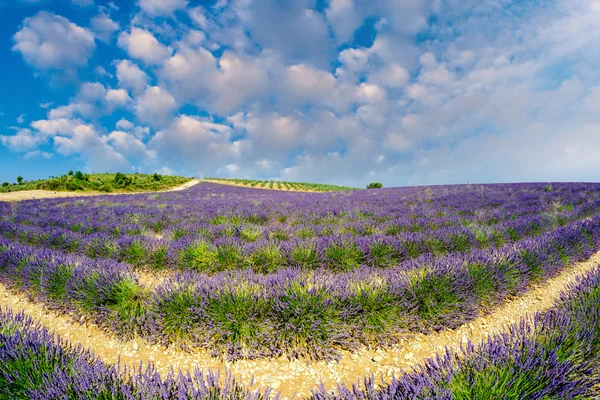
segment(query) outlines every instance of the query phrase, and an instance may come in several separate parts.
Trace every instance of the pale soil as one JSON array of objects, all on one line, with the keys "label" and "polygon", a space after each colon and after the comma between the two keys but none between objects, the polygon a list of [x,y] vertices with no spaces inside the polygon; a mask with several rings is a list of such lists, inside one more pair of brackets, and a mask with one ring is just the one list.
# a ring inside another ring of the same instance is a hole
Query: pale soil
[{"label": "pale soil", "polygon": [[[41,190],[25,190],[23,191],[17,191],[5,193],[0,193],[0,201],[12,202],[32,199],[32,195],[34,195],[35,199],[52,198],[57,198],[76,197],[87,196],[110,195],[129,194],[152,193],[157,193],[155,192],[114,192],[108,193],[92,191],[78,192],[57,191]],[[200,182],[198,179],[193,179],[183,184],[169,189],[162,190],[157,192],[166,192],[184,190]]]},{"label": "pale soil", "polygon": [[267,186],[263,187],[257,186],[259,185],[253,187],[248,184],[241,183],[237,183],[232,181],[221,180],[211,179],[207,179],[206,182],[208,182],[227,185],[258,189],[275,190],[281,191],[302,192],[307,192],[314,193],[319,191],[304,189],[295,189],[289,188],[289,189],[282,185],[280,190],[275,184],[273,188]]},{"label": "pale soil", "polygon": [[391,348],[372,350],[364,349],[356,353],[344,352],[340,363],[309,362],[305,360],[289,361],[285,359],[227,362],[210,357],[207,351],[184,352],[176,349],[150,345],[141,340],[125,342],[110,337],[93,325],[74,321],[70,317],[49,312],[42,304],[27,300],[26,296],[9,292],[4,286],[0,284],[0,306],[7,306],[16,311],[23,311],[48,328],[74,343],[79,343],[91,349],[106,362],[115,363],[120,359],[121,363],[134,366],[153,361],[161,373],[167,373],[172,368],[188,369],[197,365],[203,369],[229,369],[246,384],[254,374],[256,384],[253,388],[270,386],[280,390],[284,396],[288,397],[295,393],[302,396],[309,394],[311,389],[322,382],[331,391],[341,382],[348,384],[356,383],[362,377],[373,374],[380,379],[389,379],[392,374],[410,370],[414,366],[447,347],[457,348],[468,339],[476,343],[486,338],[488,334],[505,330],[507,324],[519,321],[522,316],[551,308],[554,300],[575,278],[588,272],[600,263],[600,251],[588,260],[566,268],[558,275],[531,289],[524,295],[506,302],[485,315],[455,330],[449,330],[428,335],[418,334],[413,338]]}]

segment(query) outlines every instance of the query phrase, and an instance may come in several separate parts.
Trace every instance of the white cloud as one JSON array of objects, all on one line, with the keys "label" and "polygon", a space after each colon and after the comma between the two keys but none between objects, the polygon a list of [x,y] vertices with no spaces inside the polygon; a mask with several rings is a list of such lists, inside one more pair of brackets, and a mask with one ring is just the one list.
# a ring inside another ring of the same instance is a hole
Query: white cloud
[{"label": "white cloud", "polygon": [[30,150],[35,148],[47,140],[44,136],[37,135],[29,129],[21,129],[14,135],[0,135],[0,143],[8,148],[12,151],[18,152],[22,152]]},{"label": "white cloud", "polygon": [[108,144],[108,140],[105,136],[101,136],[93,126],[82,124],[76,126],[73,130],[72,135],[68,137],[56,136],[53,139],[56,152],[64,156],[76,156],[81,158],[86,163],[86,167],[92,171],[115,171],[124,170],[130,167],[130,164],[125,157]]},{"label": "white cloud", "polygon": [[137,93],[138,93],[144,90],[148,84],[149,79],[148,75],[135,64],[128,60],[121,60],[116,62],[116,75],[120,86],[130,89]]},{"label": "white cloud", "polygon": [[57,118],[55,119],[39,120],[31,123],[31,126],[35,129],[40,133],[46,136],[63,135],[71,135],[75,127],[76,126],[81,123],[80,121],[62,118]]},{"label": "white cloud", "polygon": [[75,24],[63,17],[41,10],[36,16],[24,19],[23,26],[13,37],[15,43],[12,49],[21,53],[26,62],[40,69],[62,69],[86,65],[95,48],[94,36],[90,31]]},{"label": "white cloud", "polygon": [[41,159],[50,159],[54,156],[52,155],[54,154],[42,151],[36,150],[35,151],[31,151],[26,153],[23,157],[24,160]]},{"label": "white cloud", "polygon": [[145,123],[155,126],[160,126],[168,122],[172,115],[176,112],[178,107],[177,103],[171,94],[157,86],[149,87],[136,99],[135,112],[139,120]]},{"label": "white cloud", "polygon": [[130,32],[122,32],[119,36],[118,41],[118,45],[126,51],[130,57],[140,60],[149,65],[159,64],[168,58],[172,54],[172,49],[162,44],[148,31],[144,29],[136,27],[132,27]]},{"label": "white cloud", "polygon": [[120,27],[119,24],[114,21],[107,15],[103,13],[101,13],[91,19],[91,26],[92,30],[98,38],[106,42],[110,40],[114,32],[118,31]]},{"label": "white cloud", "polygon": [[168,15],[179,9],[184,9],[187,5],[187,0],[139,0],[139,5],[142,10],[150,15]]},{"label": "white cloud", "polygon": [[22,124],[25,120],[26,114],[23,114],[19,115],[16,119],[17,123]]},{"label": "white cloud", "polygon": [[149,148],[157,151],[159,157],[177,169],[183,168],[193,171],[214,171],[224,165],[232,163],[246,153],[247,141],[230,141],[232,133],[231,127],[192,116],[180,115],[173,120],[171,124],[156,134],[149,143]]},{"label": "white cloud", "polygon": [[108,102],[121,107],[126,106],[131,100],[131,99],[126,91],[122,89],[109,89],[106,93],[105,97]]},{"label": "white cloud", "polygon": [[134,124],[127,120],[123,118],[116,123],[116,128],[119,129],[125,130],[127,131],[133,129],[134,125]]},{"label": "white cloud", "polygon": [[123,131],[113,131],[108,135],[107,140],[110,145],[118,152],[127,158],[129,161],[147,163],[151,162],[156,159],[156,152],[152,150],[147,150],[145,144],[133,135]]},{"label": "white cloud", "polygon": [[94,71],[97,76],[97,77],[102,78],[106,77],[111,78],[114,76],[108,72],[105,68],[99,65],[94,69]]}]

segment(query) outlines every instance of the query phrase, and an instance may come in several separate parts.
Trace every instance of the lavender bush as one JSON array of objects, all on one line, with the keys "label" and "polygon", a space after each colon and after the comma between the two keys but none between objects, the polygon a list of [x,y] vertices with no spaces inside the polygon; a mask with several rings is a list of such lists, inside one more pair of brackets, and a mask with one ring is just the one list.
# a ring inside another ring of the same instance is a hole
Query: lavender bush
[{"label": "lavender bush", "polygon": [[505,333],[493,335],[477,346],[470,342],[458,351],[448,350],[433,359],[429,359],[411,372],[392,378],[390,382],[378,385],[373,375],[350,387],[341,385],[331,393],[322,386],[315,390],[310,398],[315,400],[394,399],[562,399],[596,399],[600,397],[600,268],[596,268],[562,294],[552,310],[522,319],[520,323],[512,325]]},{"label": "lavender bush", "polygon": [[352,350],[361,344],[389,344],[411,333],[457,327],[471,320],[508,296],[520,293],[532,282],[551,275],[570,262],[585,259],[599,248],[600,216],[574,223],[542,235],[494,250],[478,250],[441,257],[427,255],[384,269],[364,266],[349,272],[334,272],[326,268],[309,271],[290,267],[267,275],[248,270],[221,272],[213,276],[188,272],[176,275],[151,289],[139,283],[136,271],[129,264],[66,255],[59,251],[21,245],[7,240],[0,240],[0,280],[18,290],[24,290],[57,309],[86,316],[115,335],[129,337],[137,333],[150,341],[187,347],[206,346],[215,354],[231,359],[280,356],[334,359],[339,357],[338,349]]}]

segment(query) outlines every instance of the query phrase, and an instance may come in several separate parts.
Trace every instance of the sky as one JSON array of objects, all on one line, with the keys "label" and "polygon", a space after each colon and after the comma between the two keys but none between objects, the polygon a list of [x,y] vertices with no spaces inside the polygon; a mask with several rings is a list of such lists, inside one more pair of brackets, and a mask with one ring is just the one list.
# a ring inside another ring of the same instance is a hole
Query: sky
[{"label": "sky", "polygon": [[18,174],[28,180],[63,174],[72,169],[87,172],[136,172],[333,183],[360,187],[377,180],[386,186],[529,181],[598,181],[600,176],[600,0],[228,0],[206,1],[180,0],[0,0],[0,181],[14,182]]}]

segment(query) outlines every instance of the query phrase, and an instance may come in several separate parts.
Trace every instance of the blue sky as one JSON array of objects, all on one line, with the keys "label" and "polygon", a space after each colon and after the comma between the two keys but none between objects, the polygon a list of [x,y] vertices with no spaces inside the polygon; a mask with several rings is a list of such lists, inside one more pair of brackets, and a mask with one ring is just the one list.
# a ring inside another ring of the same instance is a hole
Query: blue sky
[{"label": "blue sky", "polygon": [[388,186],[475,182],[558,181],[598,181],[600,169],[600,0],[511,1],[507,0],[296,0],[292,2],[272,0],[140,0],[131,2],[92,0],[0,0],[0,181],[14,181],[18,174],[30,179],[62,174],[71,169],[91,172],[130,171],[326,182],[361,186],[376,179]]}]

